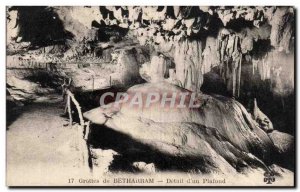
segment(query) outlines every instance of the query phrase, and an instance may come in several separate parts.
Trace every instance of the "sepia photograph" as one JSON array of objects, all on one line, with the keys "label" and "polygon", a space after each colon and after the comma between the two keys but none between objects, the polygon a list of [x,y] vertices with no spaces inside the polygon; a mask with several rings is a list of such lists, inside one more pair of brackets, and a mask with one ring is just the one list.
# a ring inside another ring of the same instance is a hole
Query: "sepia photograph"
[{"label": "sepia photograph", "polygon": [[180,6],[5,6],[6,36],[6,86],[6,185],[10,187],[40,186],[95,187],[271,187],[295,187],[296,163],[295,139],[296,125],[296,99],[295,95],[296,61],[295,56],[296,8],[291,6],[186,6]]}]

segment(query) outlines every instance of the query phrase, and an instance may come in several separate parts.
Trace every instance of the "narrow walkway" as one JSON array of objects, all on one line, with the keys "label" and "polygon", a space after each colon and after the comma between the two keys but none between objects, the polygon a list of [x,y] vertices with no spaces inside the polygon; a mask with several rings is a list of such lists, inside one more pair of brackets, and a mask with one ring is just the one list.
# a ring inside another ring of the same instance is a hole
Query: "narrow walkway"
[{"label": "narrow walkway", "polygon": [[25,106],[24,106],[20,115],[14,122],[9,125],[7,132],[7,136],[6,140],[7,144],[7,184],[20,185],[48,185],[52,183],[58,183],[65,184],[68,182],[68,178],[78,175],[80,175],[79,154],[76,143],[76,126],[70,127],[63,124],[68,124],[67,120],[59,116],[63,113],[63,107],[62,102],[59,96],[53,97],[53,96]]}]

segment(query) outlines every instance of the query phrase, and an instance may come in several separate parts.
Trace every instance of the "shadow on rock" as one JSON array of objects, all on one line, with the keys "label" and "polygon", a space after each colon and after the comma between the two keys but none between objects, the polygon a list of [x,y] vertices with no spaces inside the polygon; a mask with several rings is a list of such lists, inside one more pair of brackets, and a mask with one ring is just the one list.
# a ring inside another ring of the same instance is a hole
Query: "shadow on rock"
[{"label": "shadow on rock", "polygon": [[90,144],[93,148],[110,149],[116,151],[119,155],[115,156],[113,161],[110,166],[110,170],[114,172],[117,171],[136,172],[140,171],[133,166],[134,162],[154,163],[157,170],[170,171],[174,171],[187,172],[192,171],[204,173],[208,173],[206,166],[208,162],[205,162],[204,158],[198,157],[182,157],[174,156],[162,153],[152,147],[139,142],[128,136],[119,132],[110,129],[104,126],[96,125],[92,125],[91,133],[89,140]]}]

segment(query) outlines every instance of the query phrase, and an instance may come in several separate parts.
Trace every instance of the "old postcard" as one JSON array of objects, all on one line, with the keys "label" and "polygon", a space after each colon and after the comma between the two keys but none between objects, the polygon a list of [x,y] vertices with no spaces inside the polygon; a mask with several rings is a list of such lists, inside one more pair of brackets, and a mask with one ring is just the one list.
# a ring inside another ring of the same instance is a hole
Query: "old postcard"
[{"label": "old postcard", "polygon": [[6,182],[8,186],[125,186],[235,187],[239,186],[254,187],[295,187],[295,180],[295,54],[295,8],[287,6],[7,6],[6,11],[6,100],[7,104],[6,151]]}]

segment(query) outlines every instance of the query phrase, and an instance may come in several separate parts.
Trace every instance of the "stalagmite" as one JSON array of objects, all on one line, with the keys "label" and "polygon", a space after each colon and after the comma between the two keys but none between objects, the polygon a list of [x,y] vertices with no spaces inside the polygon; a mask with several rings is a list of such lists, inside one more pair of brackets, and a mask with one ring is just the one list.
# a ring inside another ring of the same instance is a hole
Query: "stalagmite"
[{"label": "stalagmite", "polygon": [[273,130],[273,125],[269,118],[259,109],[257,104],[256,97],[254,100],[253,114],[253,118],[258,124],[260,128],[267,132],[269,132]]},{"label": "stalagmite", "polygon": [[166,73],[167,69],[166,61],[163,55],[158,55],[160,56],[155,55],[151,57],[151,62],[144,63],[142,66],[140,70],[140,74],[142,77],[142,78],[148,82],[152,82],[152,83],[164,81],[165,80],[164,77]]},{"label": "stalagmite", "polygon": [[131,84],[135,82],[139,77],[140,79],[139,72],[139,68],[138,64],[137,59],[134,54],[134,50],[133,49],[129,50],[123,49],[124,50],[120,50],[120,52],[119,56],[117,60],[117,69],[115,73],[111,75],[114,80],[118,81],[118,83],[125,84]]},{"label": "stalagmite", "polygon": [[170,83],[171,84],[176,85],[180,87],[182,87],[182,86],[181,82],[177,80],[176,76],[175,69],[169,69],[169,77],[166,81]]},{"label": "stalagmite", "polygon": [[151,82],[158,82],[163,80],[167,69],[166,68],[166,62],[162,55],[158,56],[154,56],[152,57],[150,66],[152,67],[150,69],[151,73]]}]

